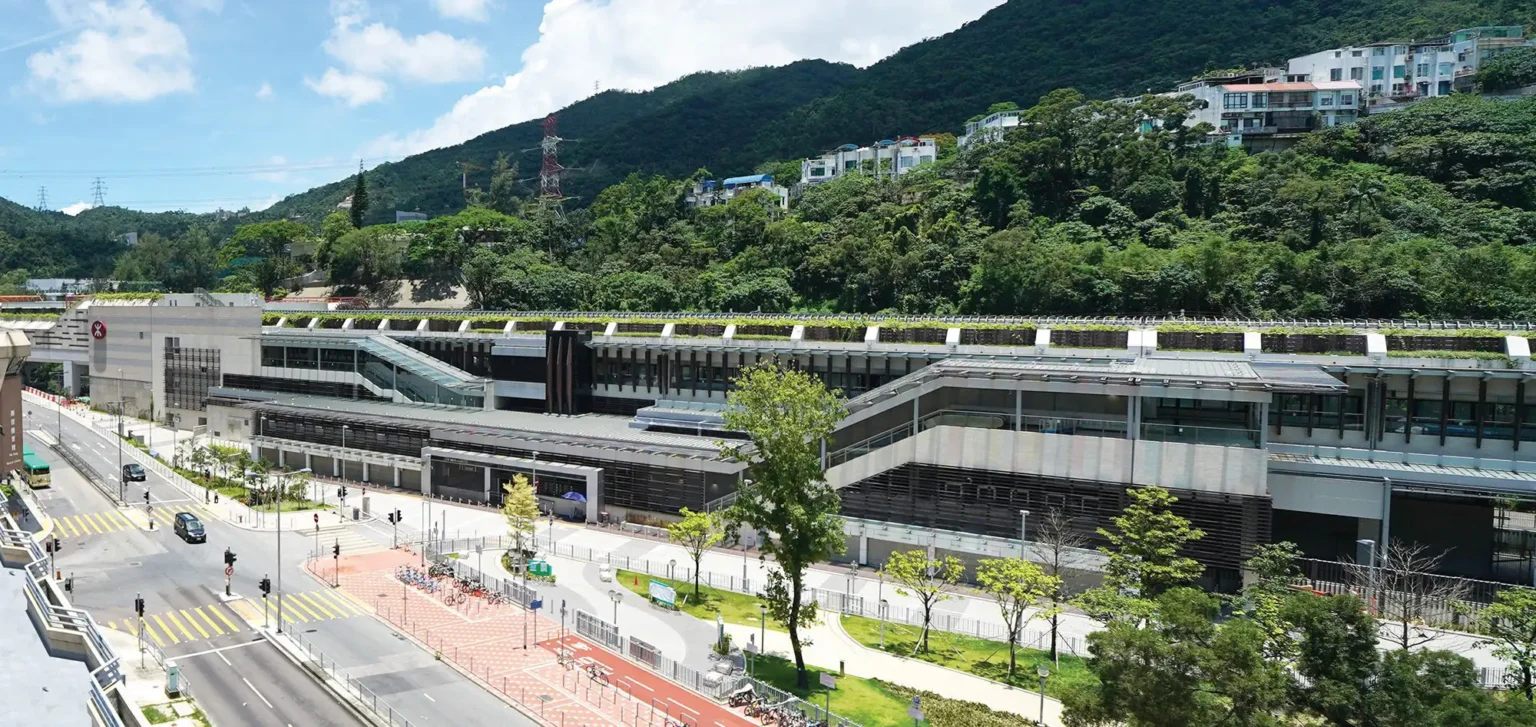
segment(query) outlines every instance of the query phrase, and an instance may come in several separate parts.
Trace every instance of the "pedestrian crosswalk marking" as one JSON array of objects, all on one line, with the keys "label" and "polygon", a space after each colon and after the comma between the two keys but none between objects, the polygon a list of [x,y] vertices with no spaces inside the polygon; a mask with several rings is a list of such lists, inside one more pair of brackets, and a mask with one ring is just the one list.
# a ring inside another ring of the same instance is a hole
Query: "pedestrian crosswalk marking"
[{"label": "pedestrian crosswalk marking", "polygon": [[[137,530],[140,526],[125,512],[117,509],[99,512],[54,516],[61,536],[74,538],[130,530]],[[173,528],[175,521],[175,514],[179,512],[192,512],[202,518],[219,519],[211,510],[199,504],[180,503],[176,504],[158,504],[147,514],[148,518],[156,523],[156,527]]]},{"label": "pedestrian crosswalk marking", "polygon": [[185,620],[204,638],[211,638],[211,634],[206,630],[189,614],[187,610],[184,609],[179,612]]},{"label": "pedestrian crosswalk marking", "polygon": [[223,628],[216,623],[203,611],[201,607],[196,607],[191,610],[196,614],[214,630],[216,634],[221,636],[225,633]]},{"label": "pedestrian crosswalk marking", "polygon": [[350,599],[334,591],[317,592],[317,595],[324,595],[331,602],[340,604],[338,610],[342,611],[344,615],[366,615],[367,611],[357,605]]},{"label": "pedestrian crosswalk marking", "polygon": [[158,646],[164,647],[165,643],[161,639],[147,623],[142,622],[144,632],[149,635],[156,644]]},{"label": "pedestrian crosswalk marking", "polygon": [[[337,618],[337,615],[321,601],[318,597],[304,594],[298,594],[298,598],[303,602],[305,602],[324,613],[326,618]],[[332,608],[335,608],[333,603]]]},{"label": "pedestrian crosswalk marking", "polygon": [[266,601],[266,611],[275,619],[280,612],[282,620],[290,624],[295,622],[291,609],[277,609],[276,598]]},{"label": "pedestrian crosswalk marking", "polygon": [[181,640],[175,635],[160,617],[159,615],[152,615],[148,617],[158,625],[163,633],[172,640],[173,644],[179,644]]},{"label": "pedestrian crosswalk marking", "polygon": [[180,621],[177,617],[175,611],[169,611],[164,614],[166,618],[172,622],[185,637],[185,640],[190,641],[196,640],[191,633]]},{"label": "pedestrian crosswalk marking", "polygon": [[[284,596],[285,602],[285,606],[289,608],[298,608],[300,615],[307,614],[317,621],[323,619],[295,596],[295,594],[287,594]],[[306,621],[311,620],[306,617]]]},{"label": "pedestrian crosswalk marking", "polygon": [[237,632],[239,630],[232,621],[225,616],[221,610],[213,606],[208,607],[229,629],[231,633]]}]

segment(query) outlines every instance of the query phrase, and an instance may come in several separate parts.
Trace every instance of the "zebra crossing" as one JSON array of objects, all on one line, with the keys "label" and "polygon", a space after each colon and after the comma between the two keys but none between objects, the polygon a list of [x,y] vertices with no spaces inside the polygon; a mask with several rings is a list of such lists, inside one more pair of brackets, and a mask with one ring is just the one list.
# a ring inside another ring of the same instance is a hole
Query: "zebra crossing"
[{"label": "zebra crossing", "polygon": [[[246,620],[258,622],[262,620],[261,609],[266,608],[269,620],[279,619],[277,606],[278,596],[274,595],[263,599],[176,609],[146,614],[143,620],[144,635],[161,648],[249,632]],[[317,622],[366,615],[366,611],[344,596],[327,590],[316,590],[306,592],[283,594],[281,619],[288,624]],[[131,618],[106,622],[108,627],[136,635],[139,627],[138,619]]]},{"label": "zebra crossing", "polygon": [[318,536],[318,557],[325,558],[332,557],[335,545],[339,544],[341,557],[385,551],[390,549],[387,544],[381,544],[359,530],[359,526],[350,526],[343,529],[321,530]]},{"label": "zebra crossing", "polygon": [[[140,527],[122,510],[109,510],[99,512],[52,516],[59,536],[66,538],[78,538],[126,530],[136,530]],[[180,503],[173,506],[162,505],[153,509],[150,514],[157,527],[172,528],[175,514],[179,512],[191,512],[204,519],[218,519],[211,511],[196,503]]]}]

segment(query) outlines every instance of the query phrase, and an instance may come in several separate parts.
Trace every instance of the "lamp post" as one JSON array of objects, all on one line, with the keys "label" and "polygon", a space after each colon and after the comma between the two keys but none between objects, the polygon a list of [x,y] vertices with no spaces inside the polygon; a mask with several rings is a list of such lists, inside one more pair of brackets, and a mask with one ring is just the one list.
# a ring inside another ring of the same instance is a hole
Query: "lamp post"
[{"label": "lamp post", "polygon": [[885,623],[886,615],[889,605],[887,600],[882,599],[879,601],[880,621],[880,641],[882,651],[885,647]]},{"label": "lamp post", "polygon": [[346,438],[349,426],[344,423],[341,428],[341,446],[342,450],[341,454],[342,458],[338,468],[339,474],[342,479],[346,479],[345,460]]},{"label": "lamp post", "polygon": [[765,655],[766,653],[766,604],[759,602],[760,616],[760,638],[759,645]]},{"label": "lamp post", "polygon": [[[277,572],[278,572],[276,588],[278,593],[277,604],[277,616],[275,622],[277,631],[281,634],[282,626],[282,575],[283,565],[281,559],[281,510],[282,504],[280,491],[278,501],[276,537]],[[292,473],[294,475],[313,472],[308,467]],[[286,477],[290,475],[283,475],[279,477]]]},{"label": "lamp post", "polygon": [[609,589],[608,594],[613,603],[613,623],[616,629],[617,627],[617,622],[618,606],[622,599],[623,595],[618,589]]},{"label": "lamp post", "polygon": [[1373,606],[1374,591],[1376,586],[1377,560],[1377,542],[1371,539],[1361,539],[1356,541],[1357,549],[1356,560],[1367,568],[1367,586],[1365,596],[1366,607],[1369,613],[1375,613]]},{"label": "lamp post", "polygon": [[1046,681],[1050,674],[1049,668],[1046,664],[1042,663],[1037,666],[1037,674],[1039,678],[1040,688],[1039,695],[1040,701],[1038,724],[1045,724],[1043,716],[1045,703],[1045,691]]},{"label": "lamp post", "polygon": [[124,388],[123,369],[119,367],[118,372],[119,398],[117,431],[118,437],[118,470],[117,474],[120,484],[120,501],[126,501],[126,481],[123,471],[123,412],[125,396]]}]

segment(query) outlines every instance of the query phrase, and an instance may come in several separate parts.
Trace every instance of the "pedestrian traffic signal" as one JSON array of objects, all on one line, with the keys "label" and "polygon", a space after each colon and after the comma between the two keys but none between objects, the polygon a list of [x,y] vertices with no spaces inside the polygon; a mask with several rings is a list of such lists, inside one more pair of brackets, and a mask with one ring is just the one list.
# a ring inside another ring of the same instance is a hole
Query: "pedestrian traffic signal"
[{"label": "pedestrian traffic signal", "polygon": [[394,512],[388,512],[387,515],[387,521],[392,524],[396,524],[396,516]]},{"label": "pedestrian traffic signal", "polygon": [[340,550],[339,541],[333,544],[333,557],[339,558]]},{"label": "pedestrian traffic signal", "polygon": [[224,552],[224,563],[228,566],[233,566],[236,561],[236,554],[227,547]]},{"label": "pedestrian traffic signal", "polygon": [[150,491],[146,488],[144,495],[145,502],[148,504],[151,502],[151,495]]},{"label": "pedestrian traffic signal", "polygon": [[145,600],[141,597],[135,597],[134,608],[137,615],[141,618],[145,615]]},{"label": "pedestrian traffic signal", "polygon": [[345,497],[345,488],[339,486],[337,490],[337,496],[339,500]]},{"label": "pedestrian traffic signal", "polygon": [[259,581],[259,587],[263,594],[267,595],[271,593],[271,582],[269,577],[265,576]]}]

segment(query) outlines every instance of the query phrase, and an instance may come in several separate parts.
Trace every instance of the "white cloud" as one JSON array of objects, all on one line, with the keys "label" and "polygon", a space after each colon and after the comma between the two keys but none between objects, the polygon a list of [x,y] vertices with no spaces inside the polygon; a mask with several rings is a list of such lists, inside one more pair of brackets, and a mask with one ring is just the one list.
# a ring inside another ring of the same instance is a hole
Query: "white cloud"
[{"label": "white cloud", "polygon": [[92,204],[82,201],[63,207],[60,211],[69,216],[75,216],[86,210],[93,208]]},{"label": "white cloud", "polygon": [[351,105],[356,106],[381,99],[388,88],[386,78],[429,83],[443,83],[476,79],[483,73],[486,51],[477,43],[437,31],[407,37],[398,30],[379,22],[367,22],[368,6],[364,0],[334,0],[331,5],[335,21],[330,35],[322,46],[343,68],[330,67],[320,81],[305,81],[321,94],[346,98]]},{"label": "white cloud", "polygon": [[365,155],[403,155],[451,145],[505,126],[540,116],[589,96],[596,81],[605,89],[647,90],[693,72],[785,64],[808,57],[866,65],[924,38],[941,35],[1001,4],[1005,0],[781,0],[764,3],[724,3],[714,0],[549,0],[545,5],[539,40],[522,53],[522,69],[497,84],[464,96],[429,128],[378,138],[365,147]]},{"label": "white cloud", "polygon": [[306,77],[305,83],[309,88],[322,95],[340,99],[350,106],[355,107],[380,100],[387,94],[388,86],[383,80],[360,74],[348,74],[330,66],[318,81]]},{"label": "white cloud", "polygon": [[434,5],[439,13],[444,17],[476,22],[483,22],[489,19],[490,0],[433,0]]},{"label": "white cloud", "polygon": [[139,102],[174,93],[191,91],[194,86],[191,51],[179,26],[160,15],[144,0],[47,0],[55,20],[66,27],[81,27],[79,34],[49,50],[32,54],[27,61],[32,87],[57,100],[67,102],[92,101]]},{"label": "white cloud", "polygon": [[275,92],[270,82],[263,82],[255,93],[256,98],[262,100],[268,100],[274,97]]}]

